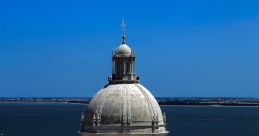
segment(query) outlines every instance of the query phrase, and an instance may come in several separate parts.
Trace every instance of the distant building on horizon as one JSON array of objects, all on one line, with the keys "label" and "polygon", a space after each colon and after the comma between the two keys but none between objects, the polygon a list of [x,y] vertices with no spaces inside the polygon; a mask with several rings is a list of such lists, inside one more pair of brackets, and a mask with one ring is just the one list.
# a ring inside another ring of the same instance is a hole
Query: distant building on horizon
[{"label": "distant building on horizon", "polygon": [[125,25],[123,20],[122,27],[122,44],[113,52],[112,57],[112,75],[108,77],[109,83],[102,88],[94,97],[91,101],[86,111],[82,114],[81,121],[81,128],[80,135],[83,136],[96,136],[94,135],[105,136],[119,135],[122,136],[134,135],[138,136],[140,135],[151,136],[165,136],[169,133],[166,129],[166,115],[162,113],[160,107],[158,103],[154,97],[144,86],[139,83],[139,77],[135,73],[135,53],[130,49],[126,43],[125,29]]}]

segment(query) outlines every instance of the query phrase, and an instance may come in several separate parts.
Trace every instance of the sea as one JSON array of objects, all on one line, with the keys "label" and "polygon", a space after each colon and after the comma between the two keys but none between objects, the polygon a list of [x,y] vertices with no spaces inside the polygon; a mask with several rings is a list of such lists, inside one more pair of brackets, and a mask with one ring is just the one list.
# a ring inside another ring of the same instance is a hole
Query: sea
[{"label": "sea", "polygon": [[[169,136],[259,136],[259,107],[231,107],[209,106],[161,106],[162,111],[167,113],[167,129],[170,131]],[[78,132],[80,129],[80,120],[81,114],[87,107],[87,105],[77,104],[69,104],[39,103],[35,104],[29,103],[0,103],[0,135],[2,132],[2,136],[79,136]]]}]

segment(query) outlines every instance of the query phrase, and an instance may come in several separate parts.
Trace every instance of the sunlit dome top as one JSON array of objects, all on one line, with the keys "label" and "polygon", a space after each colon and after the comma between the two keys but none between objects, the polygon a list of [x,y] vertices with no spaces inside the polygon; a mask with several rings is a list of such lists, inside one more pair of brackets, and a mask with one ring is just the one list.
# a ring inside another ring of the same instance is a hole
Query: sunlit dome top
[{"label": "sunlit dome top", "polygon": [[115,50],[115,54],[120,55],[130,55],[131,53],[131,49],[128,45],[124,44],[122,44]]}]

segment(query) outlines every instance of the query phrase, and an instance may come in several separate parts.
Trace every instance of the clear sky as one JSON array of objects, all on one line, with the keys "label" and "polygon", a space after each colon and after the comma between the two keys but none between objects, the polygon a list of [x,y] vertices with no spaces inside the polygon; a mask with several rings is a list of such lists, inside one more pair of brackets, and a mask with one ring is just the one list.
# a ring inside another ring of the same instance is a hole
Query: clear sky
[{"label": "clear sky", "polygon": [[0,0],[0,97],[37,97],[78,96],[82,97],[94,95],[101,87],[107,83],[107,78],[111,71],[111,49],[118,47],[121,41],[120,30],[121,19],[125,18],[127,26],[127,44],[134,49],[137,54],[136,72],[140,77],[141,83],[149,89],[156,96],[182,97],[203,96],[245,96],[259,97],[259,0],[159,0],[155,1],[125,0],[120,1],[114,0],[101,1],[97,0]]}]

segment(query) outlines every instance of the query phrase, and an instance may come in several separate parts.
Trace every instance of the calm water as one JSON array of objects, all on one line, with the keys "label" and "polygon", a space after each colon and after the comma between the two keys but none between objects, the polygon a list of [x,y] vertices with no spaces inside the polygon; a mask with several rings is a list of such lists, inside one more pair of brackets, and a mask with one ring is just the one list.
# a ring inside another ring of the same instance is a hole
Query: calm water
[{"label": "calm water", "polygon": [[[195,107],[173,106],[162,106],[162,110],[167,113],[168,130],[171,131],[170,136],[259,136],[259,107]],[[85,105],[71,104],[0,104],[0,129],[4,134],[4,136],[78,136],[77,132],[79,128],[81,112],[83,112],[86,107]]]}]

